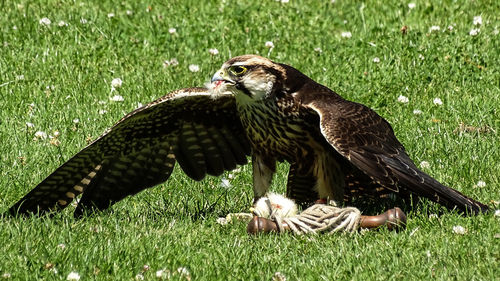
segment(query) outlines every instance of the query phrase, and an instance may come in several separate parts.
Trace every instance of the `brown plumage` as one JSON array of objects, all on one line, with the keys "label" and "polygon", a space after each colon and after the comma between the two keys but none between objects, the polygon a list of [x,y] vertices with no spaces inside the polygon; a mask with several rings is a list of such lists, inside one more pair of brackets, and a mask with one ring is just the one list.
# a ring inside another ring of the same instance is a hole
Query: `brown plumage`
[{"label": "brown plumage", "polygon": [[78,194],[84,192],[75,213],[80,216],[85,209],[104,209],[125,197],[167,180],[177,159],[186,174],[196,180],[201,180],[206,174],[219,175],[225,170],[233,169],[238,164],[244,164],[248,155],[252,155],[254,196],[256,200],[268,191],[277,161],[287,161],[291,163],[286,194],[300,203],[311,202],[319,198],[329,198],[338,201],[350,201],[354,198],[378,197],[393,193],[405,196],[409,194],[426,197],[451,209],[456,208],[464,212],[477,213],[488,210],[487,206],[443,185],[417,168],[406,153],[388,122],[366,106],[346,100],[328,88],[315,82],[292,67],[252,55],[232,58],[213,76],[211,90],[198,88],[179,90],[129,114],[102,136],[65,163],[10,209],[11,213],[43,212],[64,207]]}]

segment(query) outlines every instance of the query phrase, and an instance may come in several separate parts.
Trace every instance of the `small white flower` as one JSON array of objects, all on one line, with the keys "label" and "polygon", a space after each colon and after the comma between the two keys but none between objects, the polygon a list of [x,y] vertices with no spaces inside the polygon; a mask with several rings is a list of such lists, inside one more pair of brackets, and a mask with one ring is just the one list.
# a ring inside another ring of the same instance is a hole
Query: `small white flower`
[{"label": "small white flower", "polygon": [[476,185],[478,187],[485,187],[486,185],[487,184],[483,181],[478,181]]},{"label": "small white flower", "polygon": [[318,47],[313,49],[315,50],[314,51],[318,53],[322,53],[322,49]]},{"label": "small white flower", "polygon": [[496,210],[495,209],[494,216],[500,217],[500,209]]},{"label": "small white flower", "polygon": [[4,273],[3,275],[2,273],[2,278],[7,279],[11,278],[11,274],[9,273]]},{"label": "small white flower", "polygon": [[43,18],[39,20],[39,24],[43,25],[48,26],[51,24],[51,20],[47,18],[43,17],[45,18]]},{"label": "small white flower", "polygon": [[107,110],[102,109],[97,112],[101,115],[103,115],[107,113]]},{"label": "small white flower", "polygon": [[160,279],[170,279],[170,275],[171,275],[169,270],[163,269],[156,271],[156,277]]},{"label": "small white flower", "polygon": [[431,26],[429,30],[429,32],[439,31],[440,30],[440,26]]},{"label": "small white flower", "polygon": [[482,25],[482,17],[480,16],[475,16],[473,19],[473,24],[476,25]]},{"label": "small white flower", "polygon": [[499,30],[495,28],[492,33],[494,34],[492,35],[498,35],[500,32]]},{"label": "small white flower", "polygon": [[454,27],[451,25],[450,25],[447,27],[448,31],[453,31]]},{"label": "small white flower", "polygon": [[418,109],[414,109],[416,110],[413,110],[413,114],[418,115],[422,114],[422,111]]},{"label": "small white flower", "polygon": [[115,95],[109,99],[112,101],[119,102],[124,101],[124,100],[123,96],[119,95]]},{"label": "small white flower", "polygon": [[373,57],[373,62],[375,63],[379,63],[380,62],[380,58],[379,57],[375,57],[374,59]]},{"label": "small white flower", "polygon": [[87,24],[88,22],[88,20],[83,18],[81,18],[80,21],[81,24]]},{"label": "small white flower", "polygon": [[209,53],[214,56],[219,54],[219,51],[215,48],[211,48],[210,50],[209,48]]},{"label": "small white flower", "polygon": [[26,126],[29,128],[33,128],[34,126],[34,124],[29,122],[26,122]]},{"label": "small white flower", "polygon": [[341,37],[346,38],[350,38],[352,37],[352,33],[348,31],[345,31],[341,33]]},{"label": "small white flower", "polygon": [[144,278],[143,274],[140,274],[140,273],[136,275],[134,279],[137,281],[141,281],[145,279]]},{"label": "small white flower", "polygon": [[416,4],[412,2],[413,3],[409,3],[408,6],[409,9],[414,9],[416,6]]},{"label": "small white flower", "polygon": [[421,54],[419,54],[419,59],[423,60],[426,58]]},{"label": "small white flower", "polygon": [[480,30],[481,29],[471,29],[469,33],[470,36],[475,36],[479,34]]},{"label": "small white flower", "polygon": [[420,166],[422,169],[426,169],[430,168],[430,163],[426,161],[422,161],[420,164]]},{"label": "small white flower", "polygon": [[273,43],[274,42],[268,41],[265,42],[265,47],[270,48],[271,49],[275,47]]},{"label": "small white flower", "polygon": [[177,28],[169,28],[168,31],[170,34],[175,34],[177,32],[176,29]]},{"label": "small white flower", "polygon": [[80,275],[76,272],[70,272],[67,277],[67,280],[72,281],[76,281],[80,280]]},{"label": "small white flower", "polygon": [[225,188],[230,188],[231,186],[231,184],[229,180],[225,178],[222,178],[221,183],[220,185]]},{"label": "small white flower", "polygon": [[65,22],[61,20],[61,21],[58,22],[58,26],[61,27],[68,26],[68,23]]},{"label": "small white flower", "polygon": [[17,30],[18,29],[17,26],[14,25],[12,28],[13,30]]},{"label": "small white flower", "polygon": [[404,103],[408,103],[409,101],[408,97],[401,95],[400,95],[397,100],[399,102]]},{"label": "small white flower", "polygon": [[188,67],[191,72],[198,72],[200,69],[198,65],[194,64],[190,64]]},{"label": "small white flower", "polygon": [[38,139],[46,139],[48,137],[46,133],[47,132],[41,131],[37,131],[35,134],[35,138]]},{"label": "small white flower", "polygon": [[181,275],[189,276],[190,274],[190,273],[187,268],[183,267],[179,267],[178,269],[177,267],[177,272]]},{"label": "small white flower", "polygon": [[128,15],[132,15],[133,13],[131,10],[127,10],[126,13]]},{"label": "small white flower", "polygon": [[62,243],[60,244],[58,244],[57,247],[61,249],[65,249],[66,247],[66,245]]},{"label": "small white flower", "polygon": [[455,226],[453,226],[453,232],[457,234],[464,235],[466,232],[465,228],[459,225]]},{"label": "small white flower", "polygon": [[120,88],[122,85],[123,81],[119,78],[114,78],[111,82],[111,87],[117,89],[115,88]]},{"label": "small white flower", "polygon": [[433,101],[434,104],[439,106],[443,104],[442,100],[439,98],[434,98]]},{"label": "small white flower", "polygon": [[113,13],[108,13],[107,16],[108,18],[112,18],[116,15]]},{"label": "small white flower", "polygon": [[17,75],[16,78],[16,80],[24,80],[25,78],[25,76],[23,75]]},{"label": "small white flower", "polygon": [[170,59],[172,60],[165,60],[163,63],[163,67],[176,66],[179,64],[178,60],[175,58]]},{"label": "small white flower", "polygon": [[285,275],[280,272],[275,272],[271,280],[274,281],[285,281],[287,280]]},{"label": "small white flower", "polygon": [[60,132],[58,131],[54,131],[53,133],[54,137],[58,138],[56,137],[60,136]]},{"label": "small white flower", "polygon": [[74,120],[73,118],[73,123],[77,124],[81,121],[77,118],[75,118]]}]

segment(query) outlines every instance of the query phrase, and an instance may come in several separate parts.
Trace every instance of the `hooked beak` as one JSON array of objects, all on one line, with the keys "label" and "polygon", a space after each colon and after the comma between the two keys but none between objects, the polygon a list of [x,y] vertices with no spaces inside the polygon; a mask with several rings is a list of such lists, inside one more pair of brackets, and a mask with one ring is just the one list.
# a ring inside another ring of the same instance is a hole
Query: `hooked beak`
[{"label": "hooked beak", "polygon": [[220,70],[216,72],[211,79],[211,83],[218,82],[217,84],[219,84],[223,82],[229,83],[231,84],[235,84],[235,82],[231,80],[226,78],[225,76],[225,72],[222,70]]}]

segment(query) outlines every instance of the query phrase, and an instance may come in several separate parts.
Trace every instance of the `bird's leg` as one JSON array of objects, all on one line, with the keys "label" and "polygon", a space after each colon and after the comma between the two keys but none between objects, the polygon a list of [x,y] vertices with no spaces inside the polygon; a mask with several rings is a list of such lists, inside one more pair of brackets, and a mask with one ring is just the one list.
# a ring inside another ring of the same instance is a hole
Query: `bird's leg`
[{"label": "bird's leg", "polygon": [[255,204],[259,198],[265,195],[269,188],[274,174],[276,169],[276,162],[275,158],[260,154],[255,154],[252,156],[253,176],[253,181],[254,201]]}]

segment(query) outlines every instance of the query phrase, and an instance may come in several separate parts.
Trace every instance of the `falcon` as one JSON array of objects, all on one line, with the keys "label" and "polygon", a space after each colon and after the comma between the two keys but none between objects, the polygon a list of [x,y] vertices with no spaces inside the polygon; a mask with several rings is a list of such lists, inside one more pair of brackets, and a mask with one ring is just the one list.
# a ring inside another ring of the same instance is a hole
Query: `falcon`
[{"label": "falcon", "polygon": [[286,196],[301,204],[313,202],[319,198],[349,203],[361,198],[377,200],[395,194],[403,198],[413,195],[426,198],[452,209],[468,214],[476,214],[488,211],[487,206],[443,185],[416,167],[395,135],[389,123],[371,109],[361,104],[346,100],[330,89],[317,83],[294,68],[256,55],[246,55],[231,58],[214,74],[209,88],[192,88],[177,90],[128,114],[101,136],[58,168],[30,192],[9,209],[12,214],[46,213],[63,209],[81,193],[81,198],[75,210],[75,216],[106,208],[126,197],[168,180],[177,161],[187,177],[201,181],[207,174],[217,176],[247,162],[247,156],[251,156],[253,171],[254,203],[268,191],[278,161],[287,161],[290,165]]}]

